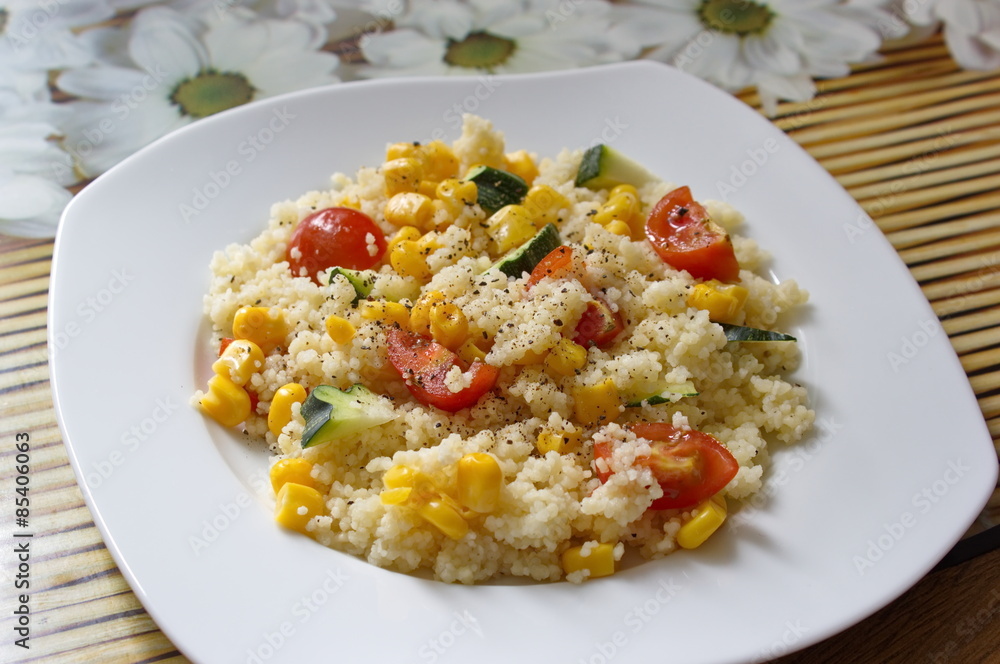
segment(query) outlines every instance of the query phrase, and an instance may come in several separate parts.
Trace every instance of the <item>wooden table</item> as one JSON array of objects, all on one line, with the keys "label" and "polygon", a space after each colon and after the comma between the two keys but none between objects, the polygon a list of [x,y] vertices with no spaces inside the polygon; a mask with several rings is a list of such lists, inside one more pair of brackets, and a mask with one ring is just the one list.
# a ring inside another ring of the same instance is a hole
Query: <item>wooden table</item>
[{"label": "wooden table", "polygon": [[[813,154],[866,208],[906,262],[932,304],[963,363],[995,441],[1000,438],[1000,73],[959,71],[939,40],[887,52],[881,62],[859,67],[849,77],[820,83],[821,93],[810,103],[781,105],[774,122]],[[145,612],[111,559],[84,503],[54,419],[47,366],[45,310],[53,242],[0,238],[0,483],[4,508],[0,511],[1,661],[56,663],[186,661]],[[904,596],[855,627],[809,649],[780,659],[781,664],[882,662],[975,663],[1000,661],[1000,550],[965,559],[977,551],[996,546],[997,529],[982,534],[998,520],[1000,494],[996,494],[959,548],[952,566],[931,573]],[[13,647],[12,589],[15,570],[12,503],[14,495],[16,434],[30,435],[32,519],[35,531],[31,571],[31,650]],[[741,94],[746,103],[757,104],[755,93]]]}]

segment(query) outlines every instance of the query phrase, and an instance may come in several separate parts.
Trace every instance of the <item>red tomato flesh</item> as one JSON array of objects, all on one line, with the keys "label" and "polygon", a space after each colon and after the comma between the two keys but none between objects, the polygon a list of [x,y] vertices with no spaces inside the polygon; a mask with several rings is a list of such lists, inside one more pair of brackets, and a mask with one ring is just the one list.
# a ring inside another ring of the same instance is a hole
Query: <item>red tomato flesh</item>
[{"label": "red tomato flesh", "polygon": [[[393,328],[388,331],[388,356],[391,364],[404,380],[411,394],[422,403],[451,413],[473,405],[487,392],[493,389],[499,376],[499,369],[476,360],[469,368],[455,353],[444,346],[427,338],[399,328]],[[469,386],[457,393],[451,392],[445,384],[445,377],[454,365],[472,372],[472,380]]]},{"label": "red tomato flesh", "polygon": [[527,284],[529,288],[535,285],[543,279],[547,277],[559,278],[565,275],[571,267],[573,251],[571,247],[563,245],[558,247],[545,256],[535,267],[530,274]]},{"label": "red tomato flesh", "polygon": [[[302,220],[296,228],[290,240],[286,254],[293,275],[300,276],[301,268],[305,268],[309,276],[318,283],[318,273],[331,267],[342,267],[354,270],[370,269],[381,260],[386,250],[387,242],[382,232],[370,217],[359,211],[349,208],[328,208],[314,213]],[[374,253],[370,253],[369,236],[373,237]]]},{"label": "red tomato flesh", "polygon": [[624,325],[621,317],[616,311],[612,311],[606,300],[595,296],[595,301],[589,303],[575,329],[575,335],[572,340],[576,343],[587,348],[593,345],[603,349],[611,345],[620,332],[624,331]]},{"label": "red tomato flesh", "polygon": [[[651,504],[650,510],[681,509],[694,506],[721,491],[735,477],[740,465],[724,445],[708,434],[693,430],[681,430],[668,423],[639,423],[627,426],[636,435],[651,441],[652,455],[636,461],[650,469],[665,494]],[[604,459],[606,464],[610,463],[612,451],[611,446],[605,442],[594,443],[594,459]],[[606,482],[613,472],[609,469],[602,471],[599,465],[596,469],[602,483]]]},{"label": "red tomato flesh", "polygon": [[228,347],[236,339],[228,337],[221,338],[218,354],[220,358]]},{"label": "red tomato flesh", "polygon": [[686,185],[667,193],[652,209],[646,223],[646,236],[654,249],[666,263],[679,270],[685,270],[698,279],[715,279],[725,282],[739,281],[739,267],[729,235],[710,219],[705,208],[693,200],[690,190]]}]

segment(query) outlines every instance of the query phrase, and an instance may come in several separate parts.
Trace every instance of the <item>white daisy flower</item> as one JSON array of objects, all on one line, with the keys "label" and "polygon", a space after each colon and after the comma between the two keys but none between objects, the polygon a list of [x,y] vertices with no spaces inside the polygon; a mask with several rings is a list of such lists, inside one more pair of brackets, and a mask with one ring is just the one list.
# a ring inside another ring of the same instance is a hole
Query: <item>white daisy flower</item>
[{"label": "white daisy flower", "polygon": [[[394,20],[395,30],[365,35],[360,42],[362,52],[369,65],[359,67],[358,74],[364,77],[407,75],[431,75],[528,72],[571,68],[623,60],[627,54],[612,48],[608,37],[610,5],[602,0],[583,0],[576,2],[553,0],[522,0],[511,2],[496,0],[442,0],[435,2],[413,2]],[[386,11],[369,2],[369,11],[379,17]]]},{"label": "white daisy flower", "polygon": [[105,0],[6,0],[0,8],[0,60],[9,66],[41,70],[80,66],[91,61],[93,55],[79,40],[73,29],[94,24],[112,16],[113,10]]},{"label": "white daisy flower", "polygon": [[203,13],[212,12],[220,19],[233,10],[250,10],[264,17],[291,19],[298,20],[318,25],[325,25],[333,22],[337,17],[336,7],[342,3],[335,0],[107,0],[111,6],[117,10],[133,10],[154,5],[170,7],[184,13]]},{"label": "white daisy flower", "polygon": [[61,90],[84,99],[69,103],[75,114],[65,125],[65,146],[77,159],[77,165],[86,177],[94,177],[152,140],[197,119],[255,100],[290,91],[336,82],[337,56],[316,50],[325,42],[325,33],[317,27],[296,21],[257,18],[240,11],[216,21],[184,15],[169,8],[155,7],[138,12],[128,29],[100,28],[83,33],[86,38],[99,45],[100,59],[96,66],[64,71],[55,82]]},{"label": "white daisy flower", "polygon": [[26,72],[0,67],[0,233],[28,237],[48,237],[53,236],[60,214],[72,195],[63,187],[76,181],[71,157],[52,140],[58,133],[56,123],[66,116],[66,109],[50,103],[46,75],[42,72]]},{"label": "white daisy flower", "polygon": [[920,2],[910,1],[902,3],[902,8],[909,20],[917,26],[933,26],[943,22],[945,41],[953,57],[962,68],[985,70],[1000,68],[1000,0],[924,0]]},{"label": "white daisy flower", "polygon": [[881,44],[881,35],[873,23],[882,16],[884,0],[854,0],[848,3],[831,0],[640,0],[640,4],[616,7],[615,38],[621,41],[635,40],[644,46],[655,46],[647,57],[667,62],[729,90],[756,85],[767,108],[772,110],[778,98],[799,101],[809,100],[815,93],[814,76],[827,77],[848,75],[850,63],[865,60],[874,54]]}]

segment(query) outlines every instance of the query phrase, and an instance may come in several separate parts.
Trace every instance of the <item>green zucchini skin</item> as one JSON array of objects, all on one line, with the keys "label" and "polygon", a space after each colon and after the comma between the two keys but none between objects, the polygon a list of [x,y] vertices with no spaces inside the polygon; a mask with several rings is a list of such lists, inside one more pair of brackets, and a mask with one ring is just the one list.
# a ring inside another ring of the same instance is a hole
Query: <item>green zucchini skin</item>
[{"label": "green zucchini skin", "polygon": [[658,393],[639,399],[626,402],[625,406],[630,408],[642,406],[644,402],[649,405],[658,405],[666,403],[673,403],[685,397],[694,397],[699,395],[692,382],[688,381],[680,384],[666,386],[666,388]]},{"label": "green zucchini skin", "polygon": [[355,384],[347,390],[341,390],[329,385],[320,385],[313,389],[301,407],[300,412],[306,423],[302,437],[302,447],[306,448],[327,443],[385,423],[396,418],[396,412],[386,398],[372,392],[360,384]]},{"label": "green zucchini skin", "polygon": [[355,291],[355,297],[352,301],[352,306],[356,306],[361,299],[368,297],[372,290],[375,279],[375,272],[371,270],[356,270],[340,267],[335,267],[331,269],[328,283],[332,284],[337,275],[343,276],[353,287]]},{"label": "green zucchini skin", "polygon": [[656,179],[645,167],[619,152],[603,144],[597,144],[585,151],[581,161],[575,181],[575,186],[584,187],[594,190],[611,188],[623,184],[629,184],[638,187]]},{"label": "green zucchini skin", "polygon": [[508,205],[519,204],[523,201],[528,189],[527,183],[520,177],[512,173],[486,166],[478,166],[469,171],[464,179],[474,182],[477,186],[477,202],[484,211],[489,215]]},{"label": "green zucchini skin", "polygon": [[509,277],[518,278],[524,273],[531,273],[535,266],[547,255],[563,243],[555,224],[549,223],[525,243],[509,252],[489,269],[498,269]]},{"label": "green zucchini skin", "polygon": [[718,323],[723,329],[729,342],[767,342],[778,341],[785,342],[789,341],[794,342],[798,340],[795,337],[787,334],[755,328],[737,325],[722,323]]}]

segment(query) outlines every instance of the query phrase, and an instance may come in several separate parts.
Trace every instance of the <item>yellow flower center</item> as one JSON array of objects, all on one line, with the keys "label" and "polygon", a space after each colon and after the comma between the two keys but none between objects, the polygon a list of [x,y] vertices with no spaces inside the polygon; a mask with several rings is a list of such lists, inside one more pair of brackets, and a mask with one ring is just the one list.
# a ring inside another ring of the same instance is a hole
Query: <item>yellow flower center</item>
[{"label": "yellow flower center", "polygon": [[763,33],[767,28],[775,15],[766,4],[744,0],[703,0],[698,9],[698,15],[703,25],[710,30],[742,36]]},{"label": "yellow flower center", "polygon": [[255,91],[244,75],[237,73],[222,73],[207,69],[194,77],[182,81],[171,95],[171,101],[179,106],[183,114],[196,118],[202,118],[245,103],[251,100]]},{"label": "yellow flower center", "polygon": [[444,59],[448,64],[459,67],[490,70],[506,61],[516,49],[516,43],[512,40],[490,34],[486,32],[472,32],[461,41],[449,40]]}]

